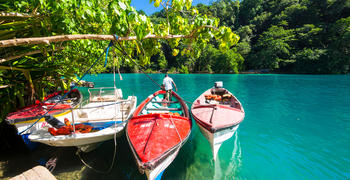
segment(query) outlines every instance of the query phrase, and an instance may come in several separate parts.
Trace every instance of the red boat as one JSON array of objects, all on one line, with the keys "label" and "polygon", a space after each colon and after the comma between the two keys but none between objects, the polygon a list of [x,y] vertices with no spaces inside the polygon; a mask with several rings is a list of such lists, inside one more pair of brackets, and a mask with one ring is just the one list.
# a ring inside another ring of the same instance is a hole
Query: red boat
[{"label": "red boat", "polygon": [[148,179],[160,178],[163,172],[170,164],[174,160],[180,149],[187,140],[191,131],[192,124],[187,105],[178,94],[172,91],[172,97],[169,101],[165,100],[164,96],[166,92],[161,89],[150,96],[137,107],[133,115],[133,118],[128,121],[126,132],[126,136],[135,158],[138,166],[141,173],[146,173]]},{"label": "red boat", "polygon": [[[25,129],[40,118],[42,116],[53,106],[55,107],[46,114],[48,115],[52,115],[56,117],[62,116],[70,112],[70,110],[80,104],[82,100],[82,95],[77,89],[73,89],[63,100],[61,96],[69,91],[59,91],[46,96],[42,102],[37,102],[36,104],[25,107],[15,112],[9,113],[6,118],[6,121],[10,124],[14,124],[17,128],[19,132]],[[39,122],[43,122],[45,118],[41,118]],[[25,133],[30,133],[34,127]]]},{"label": "red boat", "polygon": [[245,116],[244,110],[241,104],[237,98],[230,92],[226,89],[222,87],[222,82],[216,82],[214,88],[209,89],[199,96],[193,103],[191,110],[194,119],[199,127],[202,134],[204,135],[211,145],[214,161],[220,147],[223,142],[232,137],[239,125],[243,120]]}]

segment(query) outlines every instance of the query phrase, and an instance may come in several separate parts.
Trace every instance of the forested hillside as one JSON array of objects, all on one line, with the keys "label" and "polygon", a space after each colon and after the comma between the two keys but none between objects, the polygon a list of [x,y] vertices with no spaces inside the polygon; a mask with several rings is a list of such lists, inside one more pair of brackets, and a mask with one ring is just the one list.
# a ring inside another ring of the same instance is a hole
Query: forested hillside
[{"label": "forested hillside", "polygon": [[[201,13],[210,17],[214,17],[220,19],[220,25],[228,26],[241,37],[238,44],[227,51],[223,53],[218,50],[220,48],[214,40],[207,47],[198,47],[194,46],[191,48],[199,48],[203,49],[202,53],[192,57],[187,56],[180,53],[174,56],[171,49],[167,43],[163,43],[162,52],[152,58],[149,66],[150,70],[157,71],[163,69],[168,69],[171,71],[177,71],[181,73],[196,72],[219,73],[237,73],[241,71],[264,69],[276,72],[291,73],[299,73],[322,74],[327,73],[336,74],[349,73],[350,57],[350,0],[344,0],[243,0],[241,1],[221,0],[208,5],[198,4],[195,8]],[[164,11],[152,14],[152,20],[156,22],[164,20],[166,17]],[[184,50],[180,48],[180,52]]]}]

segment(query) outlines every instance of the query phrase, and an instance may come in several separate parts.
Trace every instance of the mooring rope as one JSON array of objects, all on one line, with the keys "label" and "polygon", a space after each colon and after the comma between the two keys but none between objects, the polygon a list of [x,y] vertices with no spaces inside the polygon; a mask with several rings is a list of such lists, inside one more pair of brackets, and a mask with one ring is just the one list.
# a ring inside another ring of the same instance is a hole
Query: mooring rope
[{"label": "mooring rope", "polygon": [[[50,112],[57,104],[61,103],[64,98],[74,89],[75,89],[75,86],[72,86],[70,90],[62,96],[62,98],[57,102],[46,112],[32,124],[24,130],[17,134],[19,134],[20,135],[25,132],[31,128],[41,119],[49,113],[47,112]],[[95,66],[96,63],[100,60],[104,53],[106,53],[109,48],[113,45],[113,42],[111,41],[108,46],[95,62],[91,65],[87,71],[82,75],[84,76],[81,76],[76,84],[78,84],[86,75],[87,74],[88,74],[93,66]],[[106,57],[107,59],[107,56]]]},{"label": "mooring rope", "polygon": [[131,58],[131,57],[125,50],[118,41],[119,48],[116,46],[119,51],[128,57],[131,61],[132,62],[138,67],[140,68],[141,72],[145,74],[151,81],[161,88],[163,87],[159,84],[144,71],[143,69],[146,69],[140,65],[135,61]]},{"label": "mooring rope", "polygon": [[[91,166],[86,162],[85,162],[80,153],[81,153],[81,150],[79,148],[76,153],[80,159],[83,164],[90,169],[98,173],[102,174],[106,174],[110,173],[110,172],[114,166],[116,156],[117,146],[117,140],[116,142],[117,137],[117,133],[116,131],[114,134],[114,151],[112,161],[110,167],[105,171],[99,170]],[[117,126],[118,127],[123,124],[124,120],[123,105],[126,101],[125,100],[122,104],[122,122],[118,124],[117,121],[117,115],[115,115],[114,120],[114,127],[117,132]]]}]

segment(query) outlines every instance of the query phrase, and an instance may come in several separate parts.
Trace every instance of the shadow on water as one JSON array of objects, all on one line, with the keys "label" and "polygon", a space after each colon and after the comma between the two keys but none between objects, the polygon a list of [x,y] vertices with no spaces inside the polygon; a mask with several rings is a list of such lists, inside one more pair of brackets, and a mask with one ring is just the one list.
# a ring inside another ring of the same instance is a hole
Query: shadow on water
[{"label": "shadow on water", "polygon": [[[33,150],[28,150],[24,144],[20,136],[11,135],[13,143],[9,144],[12,148],[7,148],[7,151],[3,151],[4,148],[2,146],[2,152],[0,156],[0,179],[8,179],[24,172],[38,165],[43,165],[51,158],[57,157],[57,161],[55,169],[53,170],[53,174],[58,180],[62,179],[141,179],[146,179],[146,176],[139,173],[133,156],[129,148],[124,131],[119,138],[117,136],[117,143],[116,158],[112,169],[110,173],[104,174],[98,173],[86,167],[80,160],[76,154],[77,148],[75,147],[51,147],[40,143],[37,148]],[[81,154],[84,161],[93,167],[101,171],[105,171],[108,170],[112,162],[114,150],[114,140],[109,140],[100,145],[97,149],[91,152]],[[1,140],[5,137],[2,135]]]},{"label": "shadow on water", "polygon": [[[90,169],[85,167],[81,174],[81,179],[142,179],[146,179],[145,175],[139,173],[135,160],[131,151],[124,132],[117,139],[117,146],[116,157],[113,168],[110,173],[106,174],[97,173]],[[88,164],[97,169],[106,171],[110,166],[112,162],[114,150],[114,142],[115,141],[111,140],[104,143],[96,150],[89,153],[83,154],[84,158]]]},{"label": "shadow on water", "polygon": [[13,149],[13,151],[8,153],[2,153],[1,157],[0,166],[0,178],[10,178],[14,176],[18,175],[38,165],[44,165],[50,158],[57,157],[58,159],[56,168],[54,170],[54,175],[58,172],[63,172],[68,169],[71,171],[75,171],[81,167],[79,167],[80,163],[79,159],[73,156],[76,150],[75,148],[58,148],[47,146],[40,143],[35,150],[28,150],[25,146],[23,142],[19,142],[18,146],[22,146],[21,149]]},{"label": "shadow on water", "polygon": [[187,167],[191,166],[194,162],[195,161],[194,156],[195,150],[196,152],[196,147],[194,142],[195,140],[193,131],[193,127],[192,126],[192,131],[190,136],[186,143],[183,145],[179,152],[177,156],[174,160],[164,172],[162,179],[186,179],[186,173]]}]

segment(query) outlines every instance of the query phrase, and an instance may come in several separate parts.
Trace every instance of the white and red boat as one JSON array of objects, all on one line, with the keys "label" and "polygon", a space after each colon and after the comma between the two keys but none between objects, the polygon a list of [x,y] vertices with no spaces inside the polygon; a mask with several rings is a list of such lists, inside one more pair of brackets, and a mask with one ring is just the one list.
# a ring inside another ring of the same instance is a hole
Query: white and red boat
[{"label": "white and red boat", "polygon": [[[98,147],[98,145],[107,140],[115,138],[118,135],[124,130],[127,122],[131,117],[136,108],[137,100],[137,96],[130,96],[126,99],[123,99],[122,90],[114,87],[101,87],[99,88],[92,88],[88,89],[89,95],[89,99],[83,102],[81,106],[74,109],[72,113],[64,117],[71,121],[75,127],[70,129],[65,127],[61,128],[58,127],[52,128],[54,123],[49,123],[37,130],[32,132],[28,137],[30,141],[43,143],[51,146],[62,147],[76,146],[80,150],[84,152],[88,152],[93,150]],[[77,126],[81,126],[84,132],[78,130]],[[88,130],[88,125],[92,128]],[[58,119],[58,120],[63,122],[62,120]]]},{"label": "white and red boat", "polygon": [[[41,128],[43,123],[46,119],[42,115],[51,115],[57,118],[66,115],[71,112],[71,110],[77,107],[81,103],[83,98],[81,93],[76,89],[72,89],[63,99],[63,94],[67,93],[67,90],[63,91],[59,91],[46,96],[42,102],[38,102],[33,105],[27,106],[14,112],[7,114],[6,121],[10,124],[15,125],[18,131],[19,132],[23,132],[23,134],[28,134]],[[37,121],[38,121],[35,125],[28,129],[32,124]],[[39,121],[37,118],[41,118]],[[62,121],[63,123],[63,118]]]},{"label": "white and red boat", "polygon": [[233,136],[239,125],[243,120],[245,116],[244,110],[241,104],[237,98],[230,92],[226,89],[222,87],[222,82],[216,82],[214,87],[209,89],[199,96],[193,103],[191,110],[192,115],[200,129],[201,133],[204,135],[211,145],[213,155],[213,159],[215,160],[220,147],[222,143]]},{"label": "white and red boat", "polygon": [[186,104],[181,97],[174,92],[172,92],[172,97],[169,101],[165,100],[164,96],[166,92],[161,89],[150,96],[137,107],[132,117],[127,124],[126,136],[135,158],[140,172],[146,174],[148,179],[152,180],[157,178],[160,179],[163,172],[171,163],[177,155],[180,149],[184,144],[190,135],[192,124],[187,105]]}]

